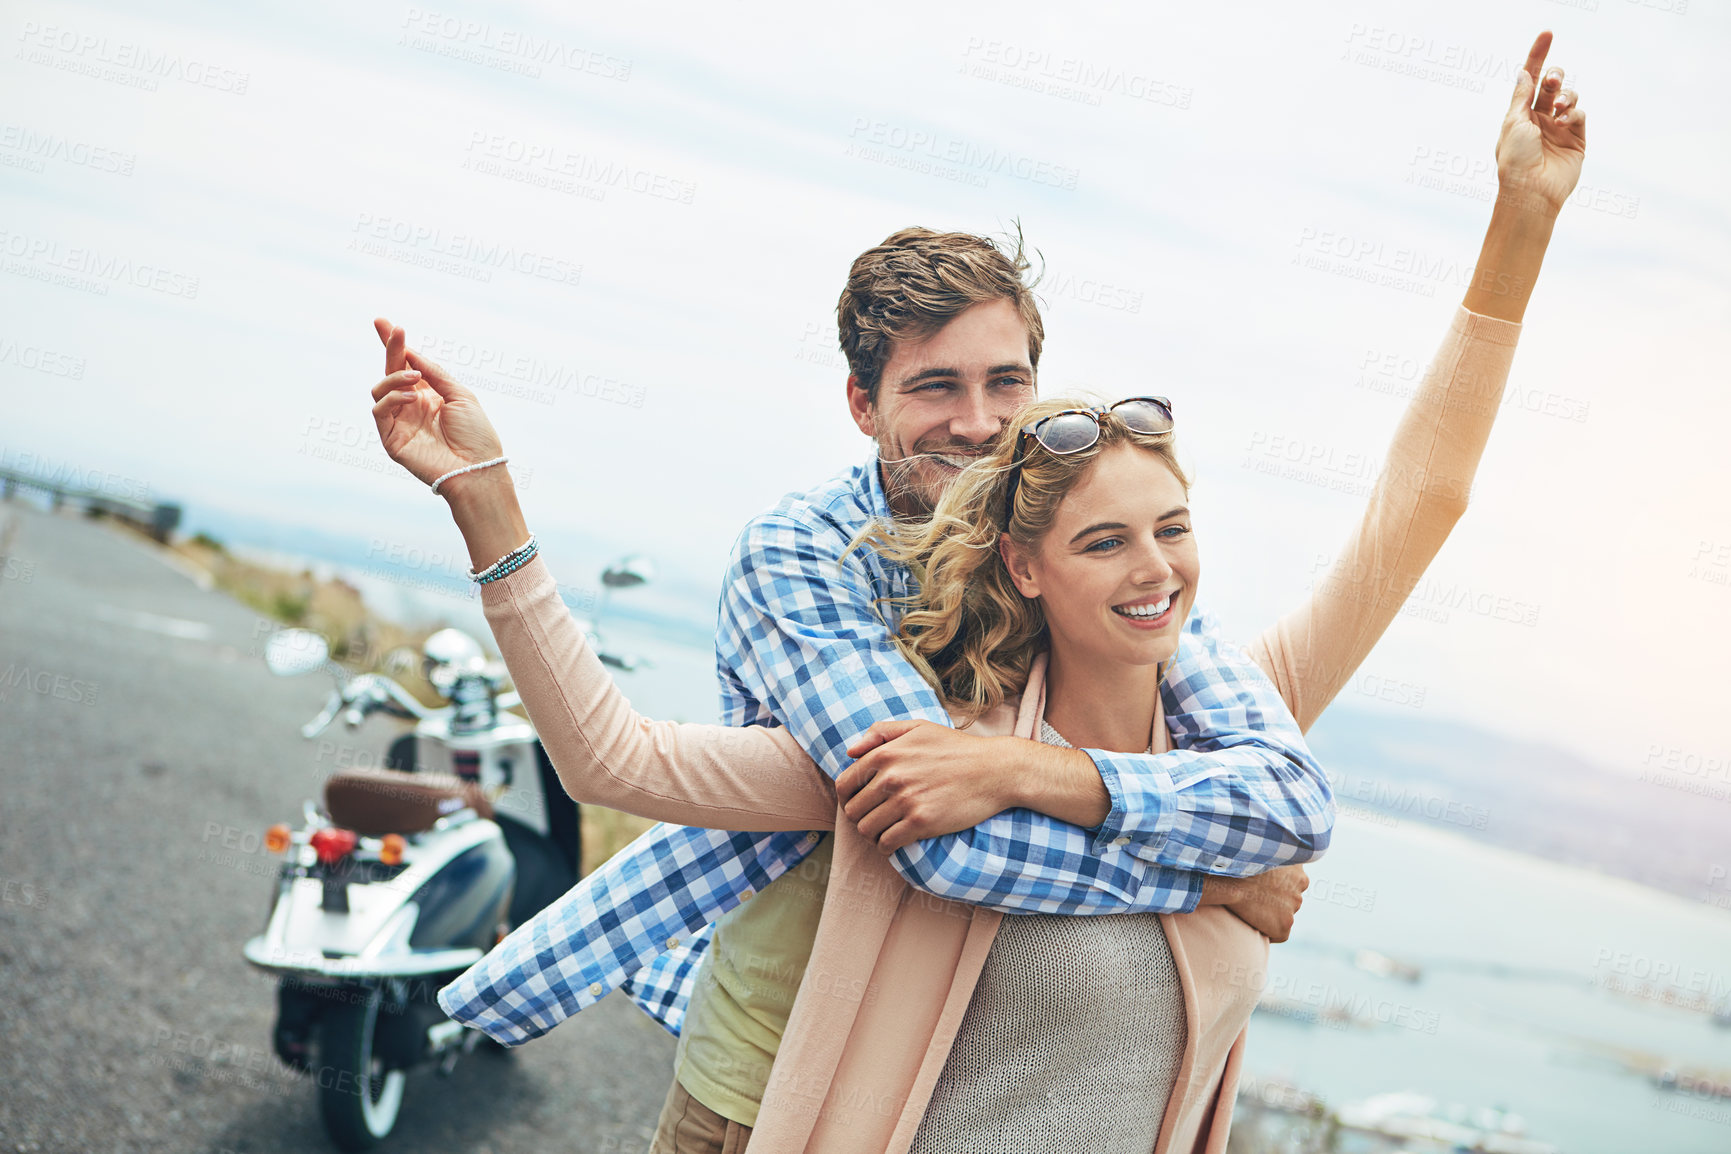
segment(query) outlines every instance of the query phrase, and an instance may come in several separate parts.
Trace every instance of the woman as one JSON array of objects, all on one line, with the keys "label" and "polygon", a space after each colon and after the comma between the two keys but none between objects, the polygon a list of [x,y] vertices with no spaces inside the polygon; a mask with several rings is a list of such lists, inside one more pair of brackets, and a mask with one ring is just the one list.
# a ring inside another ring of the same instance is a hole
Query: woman
[{"label": "woman", "polygon": [[[1010,960],[1040,956],[1021,919],[999,950],[1000,914],[980,908],[905,899],[908,890],[853,819],[898,800],[861,784],[839,821],[827,781],[780,730],[654,725],[632,715],[578,635],[538,557],[482,588],[489,621],[539,729],[574,796],[668,820],[730,828],[834,829],[832,877],[809,968],[766,1085],[752,1151],[945,1149],[980,1140],[982,1119],[966,1111],[973,1095],[1015,1088],[992,1053],[1015,1023],[1004,999]],[[1035,436],[1009,438],[942,510],[938,538],[889,544],[927,559],[931,581],[920,608],[905,621],[904,639],[987,730],[1033,736],[1042,720],[1058,735],[1129,751],[1164,747],[1156,684],[1165,631],[1193,595],[1198,571],[1182,506],[1183,481],[1163,436],[1121,429],[1119,417],[1097,413],[1101,439],[1081,454],[1054,452]],[[1497,296],[1476,283],[1400,428],[1365,519],[1312,601],[1268,633],[1253,650],[1303,725],[1310,723],[1370,650],[1462,510],[1499,395],[1527,294]],[[1123,1081],[1105,1091],[1110,1102],[1135,1101],[1137,1114],[1108,1138],[1136,1149],[1223,1149],[1237,1070],[1267,942],[1221,909],[1159,919],[1181,989],[1144,984],[1133,995],[1184,1048],[1177,1063],[1158,1063],[1175,1046],[1116,1051],[1117,1072],[1144,1076],[1128,1096]],[[1026,638],[1006,652],[968,643],[964,601],[947,595],[940,554],[949,533],[989,533],[1012,506],[1008,542],[985,563],[1024,596],[1043,600],[1052,642],[1044,663]],[[436,407],[412,377],[395,374],[375,391],[388,451],[423,479],[498,455],[486,422],[437,426]],[[1522,187],[1549,206],[1550,217],[1492,227],[1481,263],[1531,287],[1555,211],[1572,188],[1579,156],[1561,178]],[[1126,725],[1122,711],[1091,711],[1091,693],[1113,691],[1090,674],[1106,661],[1147,704],[1147,724]],[[462,523],[474,557],[499,556],[518,541],[510,524]],[[1076,1050],[1084,1038],[1058,1037],[1058,1061],[1073,1072],[1098,1068]],[[446,453],[404,451],[412,436],[393,438],[387,427],[400,418]],[[1573,108],[1548,80],[1543,105],[1551,133]],[[1120,921],[1147,946],[1151,917],[1128,915],[1069,923]],[[1531,98],[1548,35],[1536,47],[1516,108]],[[1052,1111],[1082,1121],[1102,1110],[1054,1100]],[[474,399],[429,373],[441,401]],[[1062,534],[1092,507],[1093,535]],[[1041,529],[1015,520],[1044,510],[1052,521]],[[1498,147],[1501,172],[1511,138],[1512,114]]]},{"label": "woman", "polygon": [[[924,574],[915,607],[902,619],[898,642],[968,723],[1010,699],[1035,702],[1039,741],[1124,752],[1168,749],[1158,686],[1201,578],[1186,478],[1173,452],[1163,401],[1131,398],[1100,409],[1047,400],[1025,409],[1019,426],[953,484],[930,521],[880,540],[885,553]],[[917,1152],[1062,1148],[1146,1153],[1157,1143],[1190,1033],[1178,969],[1160,914],[1088,916],[1029,915],[1002,919],[910,1149]],[[1220,939],[1204,972],[1261,972],[1267,940],[1216,909],[1203,915]],[[1239,1034],[1255,1001],[1251,983],[1241,981],[1224,1034]],[[1107,816],[1102,801],[1078,797],[1089,808],[1055,815],[1092,827]],[[870,802],[869,783],[852,798]]]}]

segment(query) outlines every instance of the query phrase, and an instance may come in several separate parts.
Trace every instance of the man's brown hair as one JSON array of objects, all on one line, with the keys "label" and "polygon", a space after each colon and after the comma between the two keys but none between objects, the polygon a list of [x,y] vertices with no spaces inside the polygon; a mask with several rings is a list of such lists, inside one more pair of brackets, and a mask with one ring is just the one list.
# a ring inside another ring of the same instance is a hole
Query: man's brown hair
[{"label": "man's brown hair", "polygon": [[855,259],[837,306],[840,346],[857,383],[875,406],[883,368],[890,357],[894,340],[922,340],[973,305],[999,299],[1012,300],[1028,333],[1030,366],[1037,369],[1043,338],[1043,323],[1029,283],[1022,276],[1031,266],[1025,255],[1021,229],[1017,223],[1013,250],[1002,249],[988,238],[960,232],[942,233],[916,226],[897,231]]}]

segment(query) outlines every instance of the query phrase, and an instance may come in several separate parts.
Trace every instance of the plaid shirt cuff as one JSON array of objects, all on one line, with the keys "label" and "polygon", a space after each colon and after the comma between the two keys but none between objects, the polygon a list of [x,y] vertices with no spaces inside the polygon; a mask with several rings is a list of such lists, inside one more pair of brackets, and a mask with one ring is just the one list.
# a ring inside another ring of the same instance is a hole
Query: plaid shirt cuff
[{"label": "plaid shirt cuff", "polygon": [[1092,851],[1099,855],[1113,848],[1141,847],[1138,856],[1151,861],[1153,852],[1160,849],[1177,820],[1176,787],[1170,775],[1161,770],[1148,768],[1149,755],[1130,756],[1097,749],[1083,749],[1095,764],[1110,797],[1110,811],[1094,833]]}]

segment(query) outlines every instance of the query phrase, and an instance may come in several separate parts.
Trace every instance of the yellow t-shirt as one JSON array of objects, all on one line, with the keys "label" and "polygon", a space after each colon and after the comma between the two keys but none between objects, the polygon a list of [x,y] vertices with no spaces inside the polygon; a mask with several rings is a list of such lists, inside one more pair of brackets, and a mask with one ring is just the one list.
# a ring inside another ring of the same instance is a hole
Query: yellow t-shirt
[{"label": "yellow t-shirt", "polygon": [[771,1068],[812,951],[830,873],[833,839],[825,835],[820,845],[804,860],[717,921],[711,944],[701,965],[676,1048],[676,1080],[697,1102],[742,1125],[754,1126]]}]

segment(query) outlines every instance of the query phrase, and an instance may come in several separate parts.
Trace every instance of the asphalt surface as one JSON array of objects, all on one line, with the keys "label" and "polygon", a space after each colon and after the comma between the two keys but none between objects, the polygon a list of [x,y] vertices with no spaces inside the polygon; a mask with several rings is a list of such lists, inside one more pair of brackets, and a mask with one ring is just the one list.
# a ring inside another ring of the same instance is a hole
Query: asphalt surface
[{"label": "asphalt surface", "polygon": [[[297,731],[322,705],[330,683],[316,674],[294,679],[271,676],[259,655],[273,624],[170,566],[153,544],[119,527],[14,501],[0,504],[0,541],[9,517],[18,523],[0,570],[0,1151],[160,1151],[250,1154],[328,1150],[311,1081],[287,1073],[270,1051],[275,985],[242,961],[239,947],[265,923],[276,859],[256,848],[259,834],[274,821],[298,822],[302,806],[343,757],[377,756],[398,727],[378,717],[353,734],[338,724],[322,747]],[[469,1055],[448,1078],[428,1069],[410,1073],[401,1121],[381,1150],[625,1154],[644,1150],[671,1078],[674,1039],[616,992],[546,1036],[512,1052]]]}]

